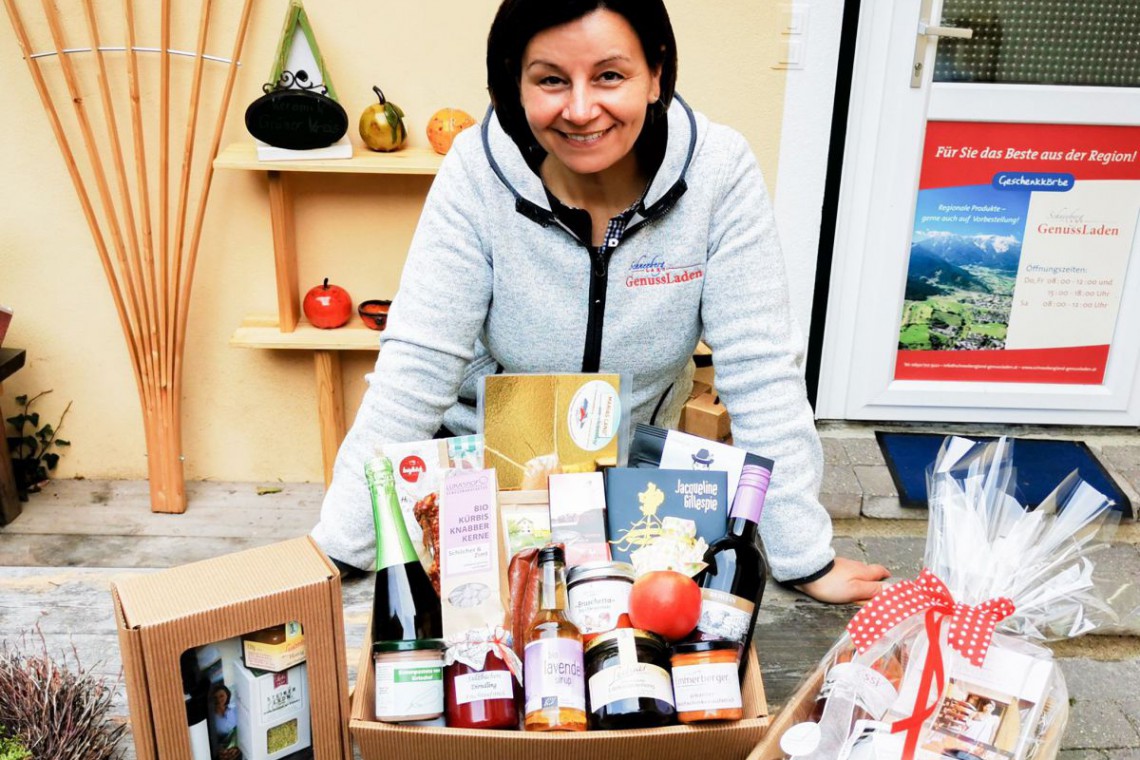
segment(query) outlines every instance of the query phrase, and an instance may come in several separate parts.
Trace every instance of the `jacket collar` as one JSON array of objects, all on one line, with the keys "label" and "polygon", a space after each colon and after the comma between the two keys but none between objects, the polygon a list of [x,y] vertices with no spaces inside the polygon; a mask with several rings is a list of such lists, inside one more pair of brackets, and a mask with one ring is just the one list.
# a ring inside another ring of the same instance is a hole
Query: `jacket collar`
[{"label": "jacket collar", "polygon": [[[686,190],[685,175],[697,147],[700,132],[696,115],[679,95],[675,95],[668,111],[666,148],[662,162],[631,224],[643,219],[651,219],[664,213],[677,201]],[[516,211],[544,226],[557,224],[541,180],[529,167],[517,146],[502,128],[492,107],[488,107],[481,125],[482,143],[487,160],[494,173],[515,198]]]}]

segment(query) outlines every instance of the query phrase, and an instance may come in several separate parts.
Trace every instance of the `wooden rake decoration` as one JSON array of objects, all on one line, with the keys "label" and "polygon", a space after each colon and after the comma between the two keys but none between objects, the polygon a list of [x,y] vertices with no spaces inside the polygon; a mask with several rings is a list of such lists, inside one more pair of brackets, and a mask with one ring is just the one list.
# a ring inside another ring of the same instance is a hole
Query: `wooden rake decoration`
[{"label": "wooden rake decoration", "polygon": [[[186,508],[181,432],[183,361],[189,303],[211,179],[254,0],[239,0],[229,25],[216,18],[217,0],[200,0],[195,51],[171,50],[174,0],[121,0],[121,11],[105,0],[74,0],[79,9],[62,15],[54,0],[39,0],[43,15],[35,14],[52,47],[35,53],[24,18],[14,0],[3,0],[23,55],[67,167],[109,285],[126,342],[143,411],[152,512],[182,513]],[[158,48],[140,48],[136,9],[156,16]],[[233,36],[229,60],[206,55],[206,46],[224,25]],[[152,69],[140,69],[140,53],[152,53],[145,62],[157,65],[157,97],[143,97],[144,83],[153,80]],[[121,47],[105,47],[101,26],[114,28],[126,38]],[[212,135],[199,130],[199,119],[214,107]],[[204,77],[208,59],[226,67],[223,82],[219,69]],[[177,77],[176,93],[187,101],[172,103],[172,80]],[[172,120],[183,126],[180,134],[172,134]],[[79,33],[66,29],[66,21],[83,28]],[[181,144],[181,157],[171,154]]]}]

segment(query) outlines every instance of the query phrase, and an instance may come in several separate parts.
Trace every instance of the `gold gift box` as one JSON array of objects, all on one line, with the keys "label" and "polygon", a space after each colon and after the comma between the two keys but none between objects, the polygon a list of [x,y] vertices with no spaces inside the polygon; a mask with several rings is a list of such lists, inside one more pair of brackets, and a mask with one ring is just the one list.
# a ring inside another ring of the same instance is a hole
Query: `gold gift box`
[{"label": "gold gift box", "polygon": [[616,464],[622,415],[629,413],[621,405],[620,376],[616,374],[504,375],[485,377],[481,395],[484,427],[485,467],[498,470],[501,489],[546,488],[546,476],[555,472],[588,472]]}]

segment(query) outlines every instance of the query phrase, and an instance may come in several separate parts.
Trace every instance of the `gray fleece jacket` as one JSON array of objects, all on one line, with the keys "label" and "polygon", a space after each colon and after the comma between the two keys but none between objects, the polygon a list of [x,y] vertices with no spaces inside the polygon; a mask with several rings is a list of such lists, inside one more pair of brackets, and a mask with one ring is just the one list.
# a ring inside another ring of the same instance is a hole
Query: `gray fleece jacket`
[{"label": "gray fleece jacket", "polygon": [[812,576],[832,562],[830,519],[817,499],[822,469],[821,449],[799,369],[801,340],[789,311],[784,269],[771,205],[756,160],[742,135],[693,112],[678,96],[669,108],[665,158],[607,265],[553,215],[543,185],[491,112],[480,127],[459,134],[428,194],[381,343],[381,352],[356,418],[339,451],[314,537],[329,555],[361,569],[375,566],[374,530],[363,464],[385,443],[430,439],[442,424],[458,435],[475,431],[474,397],[478,378],[499,368],[508,373],[581,372],[592,350],[601,371],[625,373],[632,378],[633,421],[674,427],[692,386],[692,353],[702,335],[714,354],[717,389],[730,414],[735,445],[776,460],[760,529],[774,578],[784,581]]}]

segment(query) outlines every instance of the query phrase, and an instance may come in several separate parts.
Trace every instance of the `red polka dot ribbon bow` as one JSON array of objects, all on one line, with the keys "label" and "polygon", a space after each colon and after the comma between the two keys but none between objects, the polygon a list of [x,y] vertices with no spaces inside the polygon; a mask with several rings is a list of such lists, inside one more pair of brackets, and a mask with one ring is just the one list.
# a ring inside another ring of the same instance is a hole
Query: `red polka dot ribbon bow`
[{"label": "red polka dot ribbon bow", "polygon": [[1010,599],[1002,597],[973,606],[955,602],[946,585],[929,569],[924,569],[915,581],[906,581],[889,586],[877,595],[851,619],[846,628],[859,653],[864,653],[888,631],[910,617],[930,611],[941,613],[948,618],[948,637],[950,646],[975,666],[981,667],[988,651],[996,625],[1014,612],[1016,608]]}]

